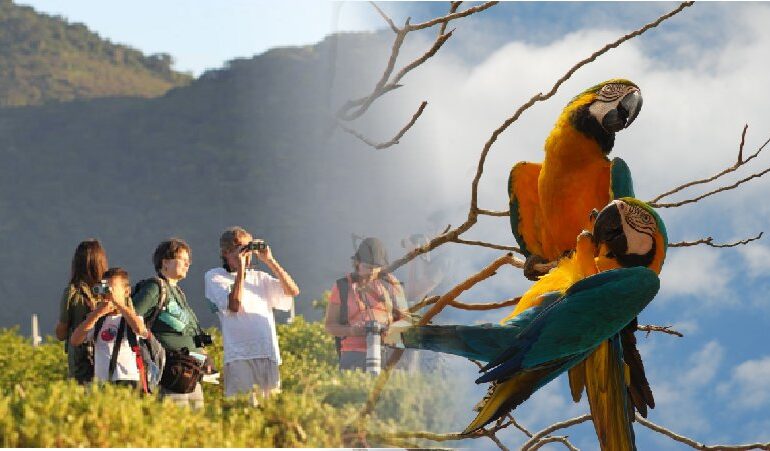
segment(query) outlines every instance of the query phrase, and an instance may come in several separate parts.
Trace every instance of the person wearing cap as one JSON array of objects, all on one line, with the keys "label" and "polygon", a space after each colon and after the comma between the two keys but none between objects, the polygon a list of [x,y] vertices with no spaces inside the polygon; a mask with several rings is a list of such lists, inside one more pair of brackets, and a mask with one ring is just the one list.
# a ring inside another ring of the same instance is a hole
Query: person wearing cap
[{"label": "person wearing cap", "polygon": [[[388,326],[397,320],[408,317],[403,288],[395,276],[382,270],[388,265],[387,251],[379,239],[371,237],[363,240],[352,258],[353,272],[338,281],[332,288],[325,319],[325,328],[332,335],[340,339],[340,360],[339,365],[341,370],[365,370],[366,354],[366,322],[376,320],[383,328],[383,334],[387,332]],[[347,302],[347,318],[341,318],[341,302]],[[341,300],[340,291],[347,292],[347,299]]]}]

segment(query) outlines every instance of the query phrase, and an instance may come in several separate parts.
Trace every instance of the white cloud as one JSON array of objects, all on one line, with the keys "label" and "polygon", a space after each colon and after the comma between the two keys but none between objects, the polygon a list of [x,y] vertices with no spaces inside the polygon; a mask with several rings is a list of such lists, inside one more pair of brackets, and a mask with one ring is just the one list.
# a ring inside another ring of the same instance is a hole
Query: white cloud
[{"label": "white cloud", "polygon": [[661,289],[658,302],[672,302],[680,299],[689,301],[690,297],[698,297],[696,308],[700,309],[706,306],[726,305],[732,299],[729,295],[729,283],[733,275],[733,269],[722,260],[719,252],[711,248],[699,247],[670,252],[661,274]]},{"label": "white cloud", "polygon": [[770,405],[770,355],[758,359],[746,361],[733,368],[730,379],[718,387],[718,391],[729,403],[732,408],[755,410],[759,408],[766,410]]},{"label": "white cloud", "polygon": [[757,243],[752,243],[751,245],[745,246],[740,248],[740,252],[744,259],[748,275],[753,278],[761,277],[770,275],[770,246]]},{"label": "white cloud", "polygon": [[710,422],[707,416],[703,414],[703,407],[706,402],[705,395],[711,388],[724,359],[725,349],[718,341],[714,340],[709,342],[688,357],[685,363],[664,368],[659,366],[653,370],[655,374],[650,377],[651,385],[656,402],[656,408],[650,412],[650,420],[682,433],[704,433],[710,430]]}]

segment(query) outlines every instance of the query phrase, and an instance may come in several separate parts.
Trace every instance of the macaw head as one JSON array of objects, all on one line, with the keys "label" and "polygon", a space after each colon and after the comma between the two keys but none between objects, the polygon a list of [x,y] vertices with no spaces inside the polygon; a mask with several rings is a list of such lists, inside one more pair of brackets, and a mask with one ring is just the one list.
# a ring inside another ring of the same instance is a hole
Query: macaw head
[{"label": "macaw head", "polygon": [[667,235],[664,223],[659,216],[649,205],[635,198],[625,197],[611,202],[599,213],[595,220],[593,234],[595,243],[598,249],[597,266],[600,271],[620,267],[646,266],[659,274],[664,261],[668,243]]},{"label": "macaw head", "polygon": [[566,114],[575,128],[597,140],[605,154],[610,152],[614,143],[614,133],[630,126],[639,114],[643,103],[639,87],[631,81],[623,79],[611,79],[587,89],[572,99],[562,114]]}]

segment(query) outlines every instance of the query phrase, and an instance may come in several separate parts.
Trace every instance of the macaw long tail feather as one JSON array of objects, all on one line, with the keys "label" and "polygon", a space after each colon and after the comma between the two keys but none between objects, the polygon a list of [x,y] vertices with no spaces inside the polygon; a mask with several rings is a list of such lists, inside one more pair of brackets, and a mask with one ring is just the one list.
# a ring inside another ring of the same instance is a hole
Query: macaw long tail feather
[{"label": "macaw long tail feather", "polygon": [[635,438],[632,424],[634,413],[628,394],[627,386],[630,376],[627,367],[623,361],[623,351],[619,335],[616,335],[604,342],[585,360],[585,386],[595,429],[602,451],[636,451]]},{"label": "macaw long tail feather", "polygon": [[[537,390],[552,380],[575,362],[576,358],[563,358],[540,366],[535,368],[519,372],[514,376],[501,382],[492,384],[491,393],[481,402],[481,406],[478,416],[464,429],[463,434],[472,433],[503,416],[525,401]],[[583,358],[582,354],[579,359]]]},{"label": "macaw long tail feather", "polygon": [[620,334],[623,352],[623,359],[630,371],[630,377],[629,392],[635,408],[643,417],[647,417],[648,406],[651,409],[655,407],[655,404],[652,392],[645,374],[644,366],[640,355],[636,346],[636,341],[635,332],[638,326],[638,322],[636,318],[623,329]]},{"label": "macaw long tail feather", "polygon": [[501,353],[513,344],[521,330],[520,327],[509,325],[503,326],[490,324],[476,326],[438,325],[409,327],[402,334],[403,345],[408,348],[431,350],[460,356],[480,361],[487,362]]}]

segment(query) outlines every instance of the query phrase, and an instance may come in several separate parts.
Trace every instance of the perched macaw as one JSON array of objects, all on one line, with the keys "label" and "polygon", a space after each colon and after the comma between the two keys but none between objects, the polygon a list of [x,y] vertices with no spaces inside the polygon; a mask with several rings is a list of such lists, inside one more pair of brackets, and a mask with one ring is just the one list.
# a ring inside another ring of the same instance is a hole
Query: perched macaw
[{"label": "perched macaw", "polygon": [[[426,349],[458,355],[488,363],[481,370],[485,372],[476,383],[492,382],[489,393],[479,405],[479,414],[463,432],[470,433],[501,417],[529,398],[532,393],[562,373],[579,364],[585,365],[583,383],[587,387],[590,399],[607,411],[620,401],[621,423],[610,419],[610,426],[623,428],[624,434],[607,449],[628,449],[614,444],[630,443],[633,450],[633,433],[627,415],[629,408],[625,395],[628,382],[617,336],[655,296],[659,288],[658,274],[665,257],[667,238],[664,223],[651,207],[633,198],[623,198],[610,203],[596,217],[592,233],[586,232],[579,234],[573,255],[560,260],[559,265],[533,285],[522,297],[514,311],[498,325],[462,326],[416,326],[391,329],[385,340],[410,348]],[[604,359],[613,365],[612,379],[605,381],[595,377],[589,365],[602,361],[580,363],[603,348],[609,339],[611,344],[612,359]],[[608,386],[613,396],[610,400],[602,398],[604,392],[594,393]]]},{"label": "perched macaw", "polygon": [[576,235],[589,227],[588,213],[602,208],[612,199],[633,195],[630,171],[624,161],[618,157],[611,161],[607,157],[614,145],[615,133],[630,126],[640,112],[642,101],[640,90],[633,82],[621,79],[612,79],[591,87],[572,99],[559,116],[545,143],[545,157],[543,163],[519,162],[511,169],[508,184],[511,227],[516,240],[528,261],[523,272],[530,279],[535,281],[540,274],[533,268],[536,263],[555,261],[574,248]]}]

